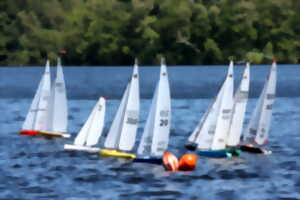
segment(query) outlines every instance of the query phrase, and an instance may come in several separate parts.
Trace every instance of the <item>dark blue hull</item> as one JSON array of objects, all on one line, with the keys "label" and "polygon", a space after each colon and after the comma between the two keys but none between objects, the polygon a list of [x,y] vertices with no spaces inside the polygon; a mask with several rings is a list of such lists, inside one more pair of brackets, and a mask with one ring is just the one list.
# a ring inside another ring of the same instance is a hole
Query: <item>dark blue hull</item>
[{"label": "dark blue hull", "polygon": [[227,158],[232,157],[232,153],[230,153],[226,150],[208,150],[206,151],[196,151],[196,153],[200,156],[206,157],[217,158]]},{"label": "dark blue hull", "polygon": [[156,164],[161,165],[163,163],[162,158],[154,158],[148,157],[150,158],[137,158],[133,159],[133,162],[139,163],[143,163]]}]

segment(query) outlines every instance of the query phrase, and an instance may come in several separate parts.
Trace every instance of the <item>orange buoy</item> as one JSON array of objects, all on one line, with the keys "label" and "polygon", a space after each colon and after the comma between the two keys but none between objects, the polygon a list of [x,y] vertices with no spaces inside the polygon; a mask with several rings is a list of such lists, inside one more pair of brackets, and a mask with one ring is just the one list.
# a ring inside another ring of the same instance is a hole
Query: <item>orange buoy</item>
[{"label": "orange buoy", "polygon": [[177,157],[171,153],[167,152],[166,151],[163,155],[163,164],[164,168],[168,171],[177,171],[178,169],[179,164],[178,161]]},{"label": "orange buoy", "polygon": [[179,170],[184,171],[190,171],[194,170],[197,164],[197,155],[193,154],[185,154],[180,158],[179,163]]}]

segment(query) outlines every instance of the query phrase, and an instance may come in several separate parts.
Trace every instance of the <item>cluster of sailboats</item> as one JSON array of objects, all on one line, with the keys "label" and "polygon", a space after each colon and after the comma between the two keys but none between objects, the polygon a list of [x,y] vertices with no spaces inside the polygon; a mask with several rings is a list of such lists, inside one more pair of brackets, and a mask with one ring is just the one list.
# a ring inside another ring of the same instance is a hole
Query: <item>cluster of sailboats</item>
[{"label": "cluster of sailboats", "polygon": [[[135,62],[132,75],[127,85],[120,104],[104,142],[103,149],[96,146],[102,137],[105,123],[106,101],[103,97],[100,97],[86,121],[74,140],[73,144],[65,144],[64,149],[69,150],[78,150],[92,152],[98,152],[103,156],[112,156],[132,159],[136,162],[162,163],[162,156],[167,151],[170,136],[171,114],[171,99],[167,68],[163,58],[161,62],[159,79],[155,90],[142,137],[136,152],[132,152],[135,146],[139,120],[140,104],[139,73],[137,59]],[[234,95],[234,83],[233,62],[231,62],[225,79],[217,95],[186,142],[186,148],[196,152],[199,156],[216,157],[227,157],[238,156],[241,150],[256,153],[271,153],[260,147],[267,143],[272,114],[272,106],[275,98],[276,80],[276,62],[274,61],[248,126],[242,135],[250,85],[250,66],[247,62],[240,85]],[[66,89],[60,60],[58,60],[56,78],[51,85],[49,61],[47,61],[46,68],[39,85],[20,133],[24,135],[41,135],[51,137],[71,137],[67,132],[68,113],[67,106]]]}]

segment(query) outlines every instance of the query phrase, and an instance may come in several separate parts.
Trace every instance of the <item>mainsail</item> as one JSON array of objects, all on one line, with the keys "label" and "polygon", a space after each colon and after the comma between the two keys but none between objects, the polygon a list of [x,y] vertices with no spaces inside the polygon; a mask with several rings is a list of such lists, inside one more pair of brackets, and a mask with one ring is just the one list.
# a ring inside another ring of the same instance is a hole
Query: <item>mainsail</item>
[{"label": "mainsail", "polygon": [[38,89],[35,95],[24,123],[22,129],[25,130],[31,130],[46,131],[48,127],[48,105],[50,94],[51,83],[50,76],[50,65],[48,59],[47,61],[45,71],[41,80],[39,84]]},{"label": "mainsail", "polygon": [[226,145],[226,141],[227,139],[230,126],[230,121],[232,113],[233,103],[233,63],[231,60],[230,64],[227,77],[225,81],[224,90],[220,107],[220,111],[218,117],[214,136],[211,148],[213,150],[218,150],[225,149]]},{"label": "mainsail", "polygon": [[100,97],[97,103],[94,107],[92,111],[84,125],[75,139],[74,142],[75,145],[84,146],[84,145],[88,146],[92,146],[98,143],[98,141],[102,133],[104,125],[105,109],[105,99],[102,97]]},{"label": "mainsail", "polygon": [[268,134],[271,122],[273,103],[274,103],[276,88],[276,83],[277,67],[276,62],[273,62],[270,72],[270,73],[266,81],[262,92],[260,96],[257,104],[255,109],[245,133],[244,138],[244,143],[252,143],[254,142],[259,145],[263,145],[266,144],[268,138]]},{"label": "mainsail", "polygon": [[221,111],[227,108],[224,105],[224,97],[227,98],[227,104],[231,105],[230,98],[230,93],[232,89],[233,91],[233,64],[231,61],[230,65],[226,78],[218,94],[209,108],[203,116],[191,136],[189,137],[188,142],[191,143],[196,143],[197,145],[197,149],[204,150],[208,150],[212,149],[213,142],[216,136],[217,127],[221,125],[220,124],[221,120],[219,119],[221,115]]},{"label": "mainsail", "polygon": [[233,111],[231,119],[230,129],[229,134],[227,140],[227,145],[231,147],[233,146],[237,146],[239,144],[242,131],[243,127],[243,125],[246,109],[248,98],[249,91],[250,75],[250,68],[249,63],[247,63],[243,75],[240,86],[239,87],[235,94],[234,101]]},{"label": "mainsail", "polygon": [[50,132],[54,132],[63,133],[67,132],[68,116],[67,101],[65,84],[63,72],[60,57],[59,59],[58,57],[56,78],[52,86],[50,100],[49,104],[49,108],[48,131]]},{"label": "mainsail", "polygon": [[158,83],[156,87],[154,95],[144,131],[141,142],[138,148],[138,154],[143,155],[160,156],[164,153],[168,146],[170,130],[171,110],[171,101],[169,84],[167,71],[164,59],[162,59],[161,64],[160,74],[160,78]]},{"label": "mainsail", "polygon": [[138,65],[136,60],[134,67],[132,76],[131,80],[128,84],[125,92],[122,98],[121,103],[119,107],[105,142],[104,144],[105,148],[122,150],[123,151],[130,151],[134,146],[136,138],[136,134],[138,126],[139,114],[139,103],[140,99],[139,92],[139,84]]}]

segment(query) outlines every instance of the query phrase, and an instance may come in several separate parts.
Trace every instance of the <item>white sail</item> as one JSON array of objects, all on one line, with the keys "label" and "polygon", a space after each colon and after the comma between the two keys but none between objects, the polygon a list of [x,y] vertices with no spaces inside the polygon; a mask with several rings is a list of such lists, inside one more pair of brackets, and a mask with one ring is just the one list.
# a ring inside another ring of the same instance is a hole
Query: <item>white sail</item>
[{"label": "white sail", "polygon": [[217,123],[213,140],[211,148],[213,150],[220,150],[225,148],[226,146],[226,141],[227,139],[230,126],[230,121],[232,113],[233,103],[233,63],[231,60],[230,64],[227,77],[225,81],[224,91],[220,108],[220,114],[219,112]]},{"label": "white sail", "polygon": [[94,115],[93,119],[93,123],[91,124],[89,132],[90,132],[87,138],[86,145],[88,146],[92,146],[98,143],[98,141],[102,134],[104,125],[105,113],[106,108],[105,103],[105,99],[102,97],[101,97],[98,102],[98,104],[96,108],[96,112]]},{"label": "white sail", "polygon": [[126,90],[122,98],[122,100],[118,110],[104,144],[105,148],[116,149],[124,151],[130,151],[134,146],[136,138],[136,134],[138,126],[139,114],[139,82],[138,67],[137,62],[135,63],[131,80],[127,86]]},{"label": "white sail", "polygon": [[169,84],[167,71],[164,59],[163,57],[161,63],[160,77],[157,94],[157,98],[156,107],[154,127],[153,135],[153,139],[151,149],[151,155],[156,156],[162,156],[163,154],[166,150],[168,146],[169,140],[171,120],[171,101]]},{"label": "white sail", "polygon": [[84,145],[88,146],[92,146],[98,143],[98,141],[102,133],[104,125],[105,109],[105,99],[102,97],[100,97],[97,103],[94,107],[92,111],[84,125],[75,139],[74,142],[75,145],[84,146]]},{"label": "white sail", "polygon": [[232,114],[230,128],[229,134],[227,140],[227,145],[230,146],[236,146],[239,144],[242,131],[243,127],[244,118],[247,104],[249,91],[250,75],[250,68],[249,63],[247,63],[243,75],[240,86],[236,92],[234,99],[233,113]]},{"label": "white sail", "polygon": [[50,92],[50,86],[51,88],[50,81],[51,83],[50,76],[50,70],[49,61],[47,60],[45,71],[41,80],[39,84],[39,86],[29,110],[22,128],[24,129],[22,130],[36,130],[43,131],[47,130],[48,124],[47,120],[48,112],[48,104]]},{"label": "white sail", "polygon": [[272,114],[272,110],[275,97],[276,87],[276,83],[277,67],[275,62],[273,62],[270,73],[269,77],[268,77],[266,89],[264,93],[263,103],[262,105],[261,116],[259,122],[257,131],[255,139],[255,142],[260,145],[262,145],[266,143],[267,142],[269,130],[271,122]]},{"label": "white sail", "polygon": [[124,110],[124,114],[122,124],[123,122],[122,128],[120,134],[119,144],[118,149],[121,150],[125,151],[129,151],[133,149],[135,143],[139,117],[139,105],[140,101],[139,88],[139,78],[137,61],[134,66],[133,73],[130,84],[129,92],[126,105],[126,109]]},{"label": "white sail", "polygon": [[275,62],[273,62],[270,73],[266,81],[262,92],[260,96],[257,104],[245,133],[243,141],[245,142],[243,143],[251,143],[255,142],[259,145],[262,145],[266,143],[268,138],[268,134],[271,122],[272,113],[272,109],[274,101],[276,89],[276,81],[277,67]]},{"label": "white sail", "polygon": [[153,99],[151,104],[150,111],[149,115],[148,116],[144,130],[140,144],[137,151],[139,155],[149,155],[151,154],[151,150],[153,134],[154,128],[156,107],[157,101],[157,96],[158,86],[157,84],[155,91]]},{"label": "white sail", "polygon": [[263,100],[266,88],[266,84],[265,83],[263,90],[260,95],[254,111],[250,119],[250,121],[243,136],[243,142],[246,143],[253,143],[254,141],[255,136],[256,136],[258,124],[260,119],[263,102]]},{"label": "white sail", "polygon": [[166,66],[162,58],[160,74],[160,79],[156,88],[151,107],[144,131],[141,143],[138,149],[138,154],[149,154],[152,156],[160,156],[164,153],[168,146],[170,130],[171,106],[170,92],[167,71]]},{"label": "white sail", "polygon": [[63,72],[60,59],[58,57],[57,70],[56,78],[55,80],[51,90],[51,95],[49,105],[49,124],[48,131],[53,132],[57,132],[62,133],[67,132],[68,116],[67,101],[65,84]]},{"label": "white sail", "polygon": [[225,80],[215,100],[211,106],[208,111],[207,116],[204,115],[203,123],[202,124],[202,119],[199,125],[194,132],[199,131],[198,136],[195,141],[197,144],[197,149],[205,150],[206,149],[210,149],[212,144],[213,138],[215,134],[215,132],[218,116],[220,112],[220,108],[225,86]]},{"label": "white sail", "polygon": [[40,98],[41,90],[43,84],[44,76],[42,76],[42,79],[41,79],[37,90],[35,94],[34,98],[32,102],[29,110],[26,117],[22,127],[22,130],[33,130],[34,128],[35,121],[36,117],[36,115],[38,108],[38,103]]},{"label": "white sail", "polygon": [[120,132],[122,128],[122,122],[124,118],[124,112],[128,98],[129,89],[130,85],[130,82],[129,82],[124,93],[120,104],[116,114],[109,131],[104,144],[104,147],[110,149],[117,149],[120,137]]}]

